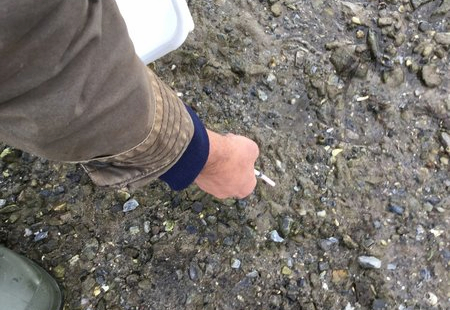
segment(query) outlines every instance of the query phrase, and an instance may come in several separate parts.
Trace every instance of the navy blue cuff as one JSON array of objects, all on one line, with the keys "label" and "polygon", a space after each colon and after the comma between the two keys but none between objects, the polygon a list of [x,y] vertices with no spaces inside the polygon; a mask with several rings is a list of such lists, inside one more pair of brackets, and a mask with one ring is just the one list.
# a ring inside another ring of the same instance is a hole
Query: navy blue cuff
[{"label": "navy blue cuff", "polygon": [[194,134],[187,148],[179,160],[169,170],[158,178],[167,183],[173,190],[181,190],[189,186],[194,181],[205,165],[209,154],[209,141],[206,129],[201,121],[193,110],[186,105],[185,106],[191,117],[194,125]]}]

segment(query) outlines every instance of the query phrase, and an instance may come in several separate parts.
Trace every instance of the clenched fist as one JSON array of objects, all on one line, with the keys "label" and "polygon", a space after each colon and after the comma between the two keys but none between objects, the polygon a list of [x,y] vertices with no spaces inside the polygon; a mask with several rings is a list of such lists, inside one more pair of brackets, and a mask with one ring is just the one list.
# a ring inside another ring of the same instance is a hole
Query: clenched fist
[{"label": "clenched fist", "polygon": [[256,185],[256,178],[254,174],[254,165],[256,160],[259,155],[259,148],[255,142],[245,137],[232,134],[221,135],[212,131],[207,130],[210,143],[210,147],[208,159],[202,171],[194,181],[204,191],[220,199],[231,198],[229,197],[243,198],[251,194]]}]

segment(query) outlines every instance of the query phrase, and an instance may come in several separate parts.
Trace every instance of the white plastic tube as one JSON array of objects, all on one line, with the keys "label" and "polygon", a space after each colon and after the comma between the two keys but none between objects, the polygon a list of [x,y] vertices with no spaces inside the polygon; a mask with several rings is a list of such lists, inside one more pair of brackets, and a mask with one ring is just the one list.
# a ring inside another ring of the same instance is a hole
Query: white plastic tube
[{"label": "white plastic tube", "polygon": [[255,169],[254,170],[255,176],[262,179],[265,182],[269,185],[273,187],[276,185],[275,182],[268,177],[266,175],[259,171]]}]

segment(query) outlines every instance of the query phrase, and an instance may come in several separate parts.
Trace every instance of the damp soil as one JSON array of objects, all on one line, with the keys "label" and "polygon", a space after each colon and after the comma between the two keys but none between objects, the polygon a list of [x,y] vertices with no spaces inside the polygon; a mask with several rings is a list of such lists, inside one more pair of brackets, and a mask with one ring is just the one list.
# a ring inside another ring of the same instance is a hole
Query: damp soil
[{"label": "damp soil", "polygon": [[[196,27],[180,49],[150,65],[200,116],[208,127],[217,131],[243,134],[257,141],[262,152],[256,166],[277,183],[273,188],[259,180],[255,193],[243,200],[217,200],[192,186],[182,192],[171,192],[165,184],[157,181],[135,192],[96,188],[79,166],[51,162],[3,145],[0,154],[0,243],[36,261],[58,280],[65,293],[65,309],[400,309],[450,309],[450,247],[449,243],[450,199],[450,94],[449,90],[450,0],[328,1],[262,0],[258,1],[190,0],[189,4]],[[123,205],[133,199],[140,205],[125,213]]]}]

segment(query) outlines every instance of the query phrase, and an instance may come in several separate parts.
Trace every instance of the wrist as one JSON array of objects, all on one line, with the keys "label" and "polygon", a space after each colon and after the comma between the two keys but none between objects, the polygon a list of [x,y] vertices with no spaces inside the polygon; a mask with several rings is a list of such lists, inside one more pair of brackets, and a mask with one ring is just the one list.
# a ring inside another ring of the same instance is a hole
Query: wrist
[{"label": "wrist", "polygon": [[200,173],[198,177],[216,174],[220,168],[228,158],[228,148],[227,143],[228,145],[227,137],[223,135],[210,130],[206,129],[209,141],[209,154],[205,165]]}]

